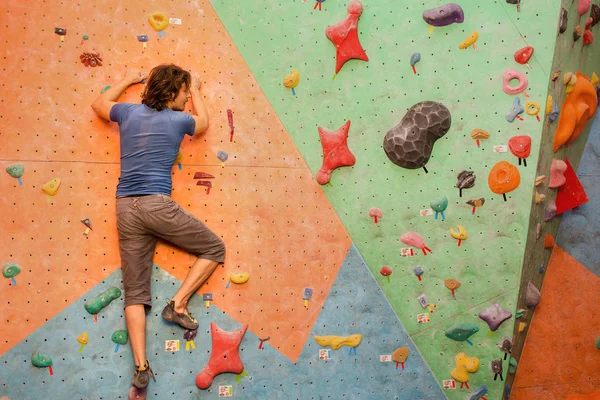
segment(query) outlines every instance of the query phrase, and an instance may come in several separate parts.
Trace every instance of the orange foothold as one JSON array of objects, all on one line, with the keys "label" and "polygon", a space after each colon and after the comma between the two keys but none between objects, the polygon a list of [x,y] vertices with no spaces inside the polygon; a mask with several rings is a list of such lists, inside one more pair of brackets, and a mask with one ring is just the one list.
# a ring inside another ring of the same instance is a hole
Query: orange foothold
[{"label": "orange foothold", "polygon": [[554,237],[549,234],[546,234],[544,242],[544,248],[547,249],[553,248],[554,244]]}]

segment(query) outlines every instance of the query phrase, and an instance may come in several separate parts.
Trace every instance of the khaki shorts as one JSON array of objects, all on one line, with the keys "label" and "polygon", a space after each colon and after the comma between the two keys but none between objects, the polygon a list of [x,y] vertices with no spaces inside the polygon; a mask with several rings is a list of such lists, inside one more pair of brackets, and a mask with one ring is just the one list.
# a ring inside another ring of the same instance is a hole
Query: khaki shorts
[{"label": "khaki shorts", "polygon": [[167,195],[157,194],[152,195],[116,198],[117,225],[125,294],[125,307],[136,304],[144,304],[147,311],[151,308],[152,304],[151,300],[150,283],[155,247],[159,238],[171,243],[183,249],[200,258],[223,263],[225,258],[225,247],[223,241],[194,216],[182,208]]}]

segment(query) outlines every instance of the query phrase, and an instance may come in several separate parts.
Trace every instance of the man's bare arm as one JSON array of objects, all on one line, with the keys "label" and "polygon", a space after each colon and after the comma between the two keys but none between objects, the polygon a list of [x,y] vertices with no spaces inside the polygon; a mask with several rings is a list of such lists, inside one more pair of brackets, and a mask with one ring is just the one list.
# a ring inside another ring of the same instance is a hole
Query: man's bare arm
[{"label": "man's bare arm", "polygon": [[92,104],[92,108],[97,115],[110,122],[110,110],[116,103],[116,101],[129,86],[140,82],[146,78],[146,74],[136,70],[127,70],[125,77],[118,83],[101,94]]},{"label": "man's bare arm", "polygon": [[192,82],[190,90],[194,112],[193,117],[195,121],[195,130],[194,134],[201,134],[206,132],[209,126],[208,112],[203,100],[200,94],[201,83],[199,75],[197,73],[192,75]]}]

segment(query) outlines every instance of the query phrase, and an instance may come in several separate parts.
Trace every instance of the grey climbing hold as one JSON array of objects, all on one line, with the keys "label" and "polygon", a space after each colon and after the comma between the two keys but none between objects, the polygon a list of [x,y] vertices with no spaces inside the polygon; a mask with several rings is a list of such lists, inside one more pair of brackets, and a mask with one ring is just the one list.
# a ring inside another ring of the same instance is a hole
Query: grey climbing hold
[{"label": "grey climbing hold", "polygon": [[527,307],[534,307],[538,305],[541,299],[541,295],[539,291],[536,286],[535,286],[530,282],[528,282],[526,293],[526,303]]},{"label": "grey climbing hold", "polygon": [[536,226],[536,240],[539,240],[541,236],[542,230],[542,224],[538,222]]},{"label": "grey climbing hold", "polygon": [[566,9],[565,8],[561,8],[560,12],[559,21],[559,33],[561,34],[565,32],[567,28],[568,22],[568,13]]},{"label": "grey climbing hold", "polygon": [[559,110],[557,105],[555,101],[553,99],[552,102],[552,109],[550,113],[548,115],[548,119],[549,123],[553,123],[558,117],[559,115]]},{"label": "grey climbing hold", "polygon": [[462,198],[462,190],[465,189],[474,187],[476,179],[476,177],[473,171],[469,171],[463,170],[457,176],[457,183],[455,187],[459,189],[459,194]]},{"label": "grey climbing hold", "polygon": [[548,202],[545,209],[544,220],[546,222],[550,221],[556,214],[557,208],[556,204],[554,200]]},{"label": "grey climbing hold", "polygon": [[435,141],[447,133],[451,125],[451,116],[449,111],[444,105],[431,101],[425,101],[413,105],[399,123],[384,136],[383,148],[388,158],[395,164],[404,168],[411,169],[424,168],[431,155]]},{"label": "grey climbing hold", "polygon": [[521,105],[520,98],[516,97],[513,102],[513,104],[510,110],[506,113],[505,117],[508,122],[512,123],[518,115],[522,114],[525,110],[523,106]]}]

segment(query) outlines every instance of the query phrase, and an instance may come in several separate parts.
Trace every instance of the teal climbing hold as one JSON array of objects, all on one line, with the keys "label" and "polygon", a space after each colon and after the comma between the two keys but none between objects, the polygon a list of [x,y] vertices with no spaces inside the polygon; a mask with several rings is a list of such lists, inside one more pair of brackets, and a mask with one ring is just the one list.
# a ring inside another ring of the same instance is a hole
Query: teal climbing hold
[{"label": "teal climbing hold", "polygon": [[448,200],[446,196],[444,196],[441,200],[435,201],[430,203],[431,208],[435,211],[435,219],[438,219],[438,213],[441,213],[442,219],[444,222],[445,218],[444,211],[447,209],[448,205]]},{"label": "teal climbing hold", "polygon": [[600,349],[600,335],[597,339],[596,343],[596,347],[599,349]]},{"label": "teal climbing hold", "polygon": [[21,271],[21,269],[19,265],[14,263],[8,263],[3,266],[2,271],[2,275],[6,278],[13,278],[18,275]]},{"label": "teal climbing hold", "polygon": [[128,332],[125,330],[118,330],[113,333],[113,334],[111,338],[112,342],[113,342],[120,345],[126,345],[128,342]]},{"label": "teal climbing hold", "polygon": [[22,185],[21,177],[24,173],[24,165],[20,164],[15,164],[11,165],[6,168],[6,172],[12,177],[18,179],[19,185]]},{"label": "teal climbing hold", "polygon": [[107,90],[111,88],[111,87],[112,86],[108,85],[106,86],[102,89],[100,93],[102,94],[103,93]]},{"label": "teal climbing hold", "polygon": [[516,373],[518,365],[518,363],[515,359],[511,357],[509,361],[509,367],[508,372],[512,374]]},{"label": "teal climbing hold", "polygon": [[479,331],[479,328],[472,323],[464,322],[453,325],[452,327],[445,331],[445,336],[453,340],[461,342],[466,341],[470,346],[473,343],[468,338]]},{"label": "teal climbing hold", "polygon": [[99,294],[96,298],[86,303],[84,306],[87,312],[94,315],[99,313],[102,309],[110,304],[114,300],[121,296],[121,290],[116,287],[112,287],[104,292]]},{"label": "teal climbing hold", "polygon": [[46,355],[38,350],[35,350],[32,355],[31,359],[32,363],[34,366],[42,368],[47,367],[51,367],[53,364],[52,358],[50,356]]}]

